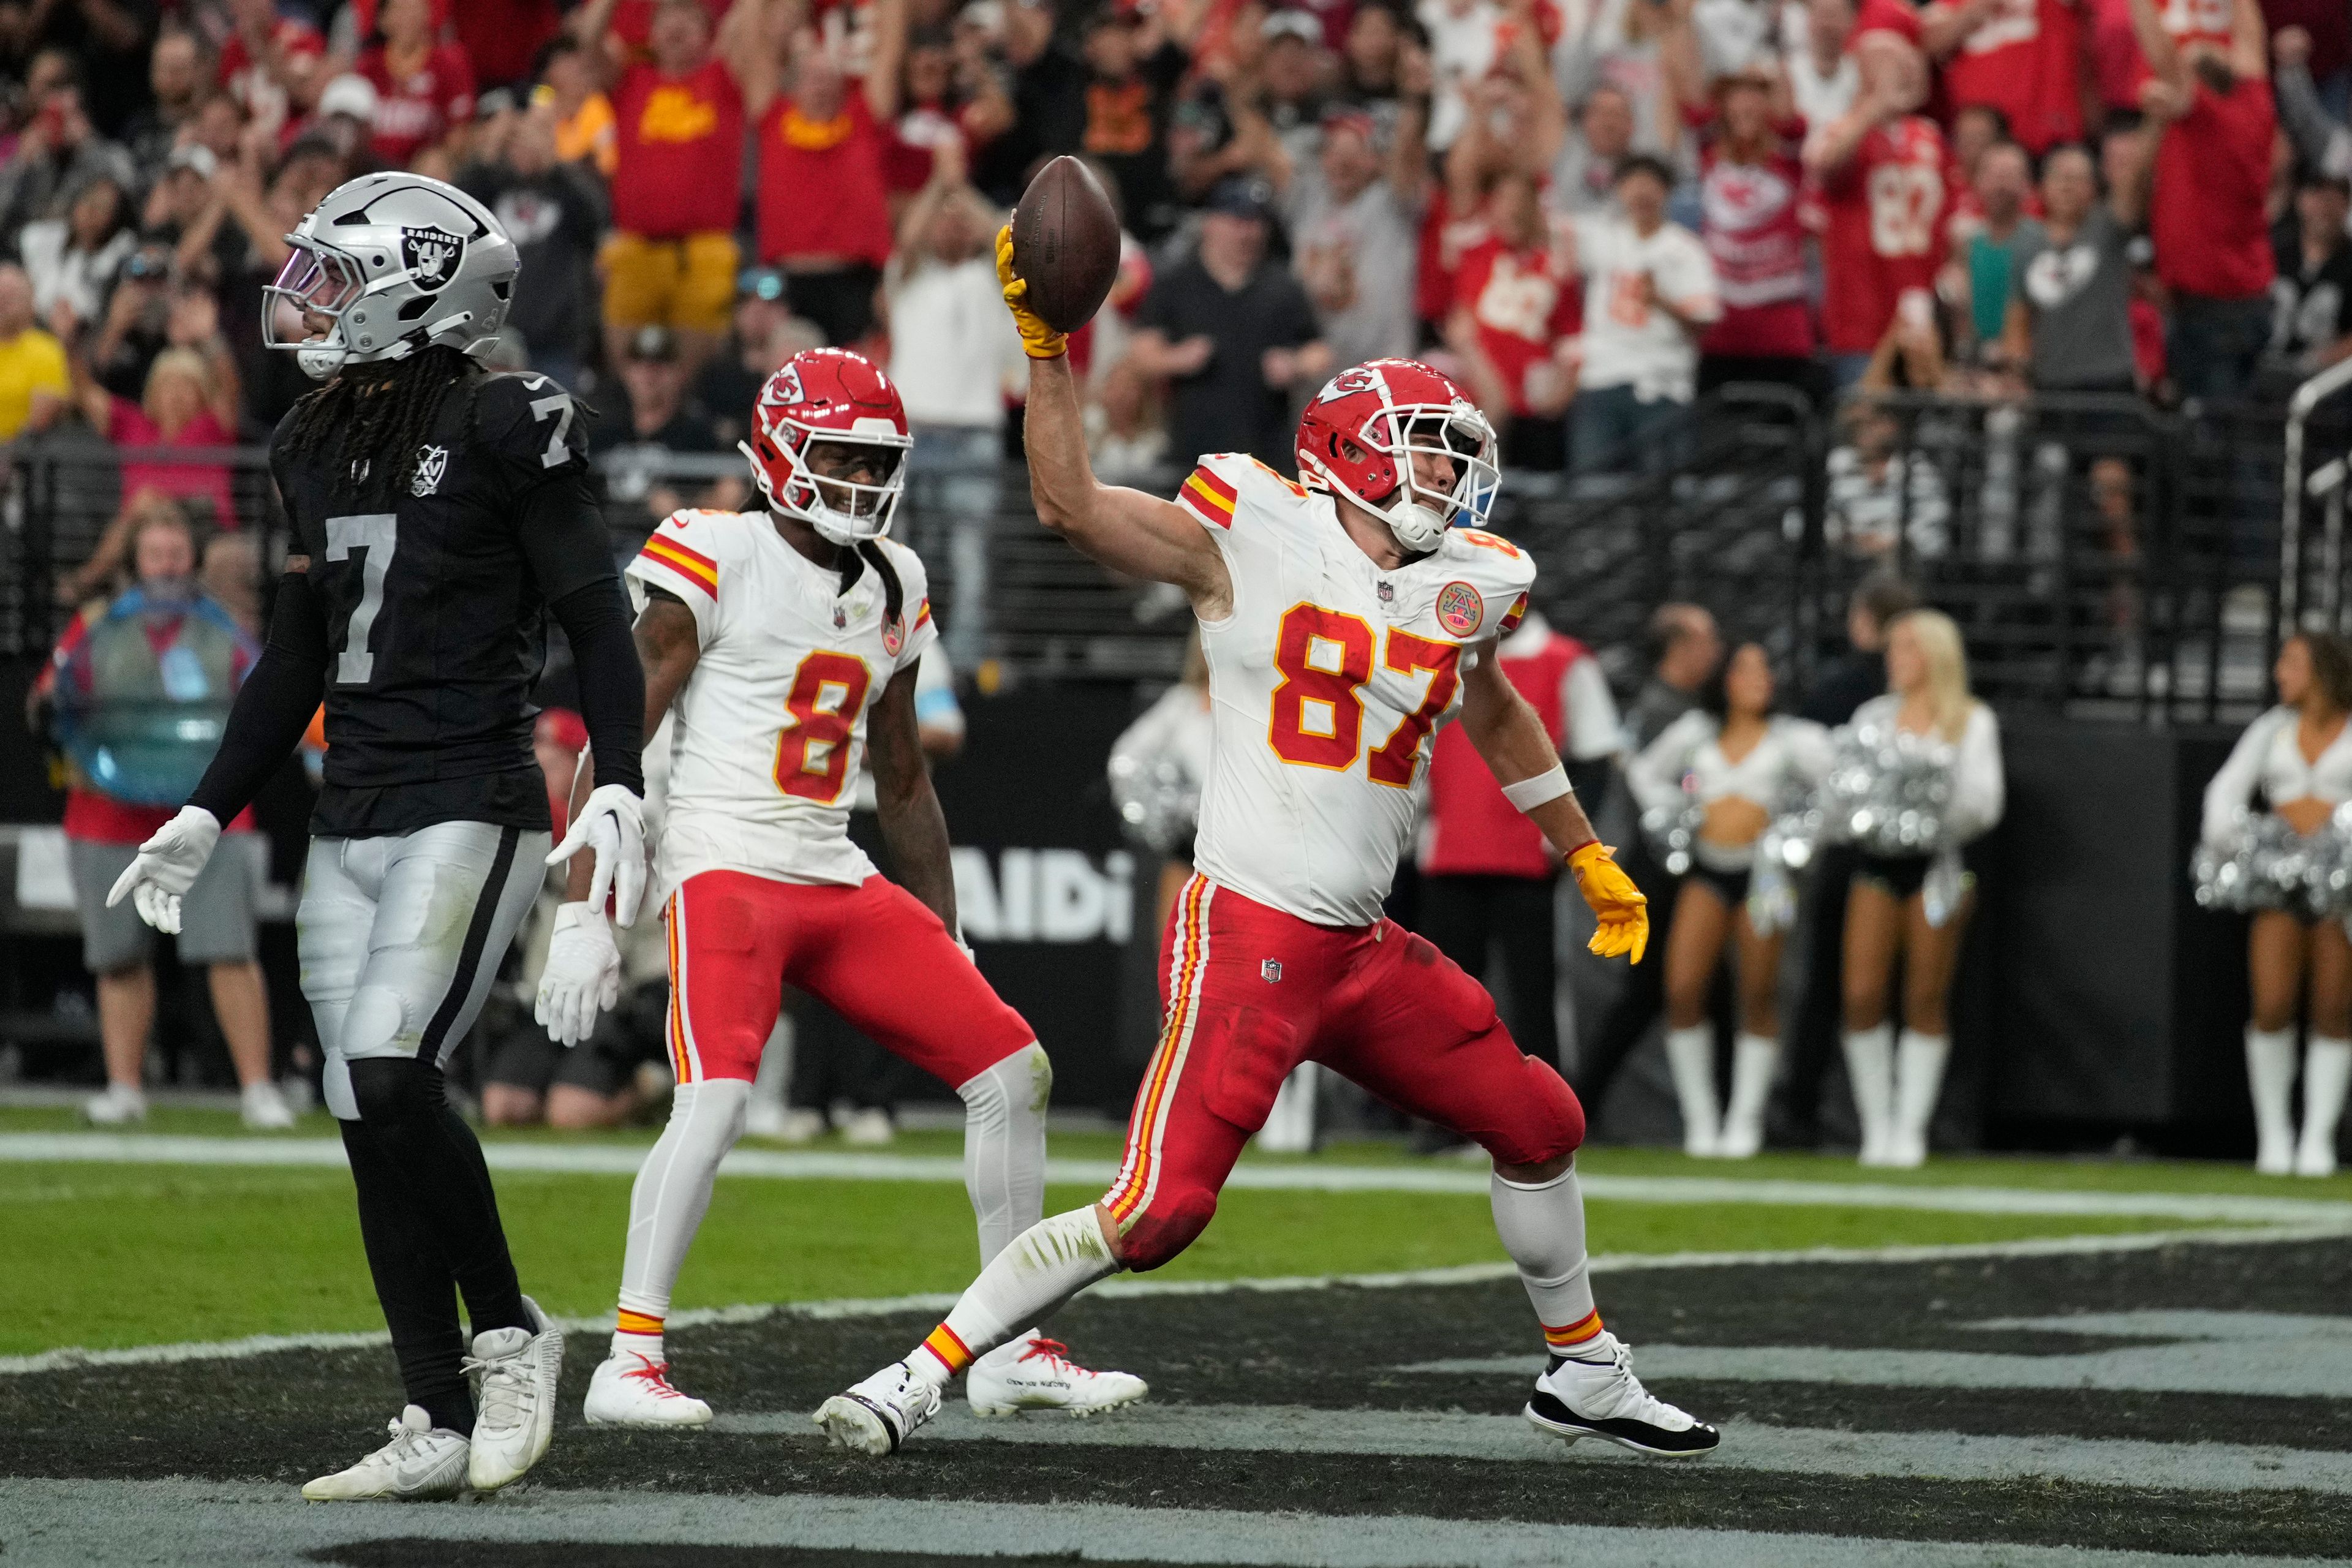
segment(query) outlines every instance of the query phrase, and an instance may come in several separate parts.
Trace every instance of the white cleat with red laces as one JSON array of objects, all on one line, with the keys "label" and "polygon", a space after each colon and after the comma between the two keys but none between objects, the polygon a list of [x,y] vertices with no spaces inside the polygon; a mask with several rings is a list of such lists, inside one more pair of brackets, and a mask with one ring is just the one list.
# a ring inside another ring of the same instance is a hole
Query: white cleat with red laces
[{"label": "white cleat with red laces", "polygon": [[1097,1372],[1069,1361],[1066,1344],[1033,1331],[982,1356],[966,1371],[966,1392],[972,1412],[979,1416],[1008,1415],[1025,1411],[1056,1411],[1083,1417],[1137,1402],[1149,1393],[1144,1380],[1121,1371]]},{"label": "white cleat with red laces", "polygon": [[583,1411],[588,1423],[642,1428],[697,1427],[709,1424],[713,1416],[709,1404],[680,1393],[668,1380],[668,1363],[654,1361],[635,1352],[615,1352],[594,1370]]}]

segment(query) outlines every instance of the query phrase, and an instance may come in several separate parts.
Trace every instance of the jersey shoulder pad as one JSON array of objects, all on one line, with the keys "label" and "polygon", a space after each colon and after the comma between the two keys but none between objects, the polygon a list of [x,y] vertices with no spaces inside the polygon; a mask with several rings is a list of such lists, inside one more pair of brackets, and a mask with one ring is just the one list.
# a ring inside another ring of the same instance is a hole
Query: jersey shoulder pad
[{"label": "jersey shoulder pad", "polygon": [[1176,500],[1207,526],[1228,531],[1238,521],[1280,521],[1300,513],[1309,491],[1246,454],[1222,453],[1203,456],[1179,489]]},{"label": "jersey shoulder pad", "polygon": [[[1440,592],[1438,613],[1441,625],[1466,638],[1506,637],[1516,631],[1526,615],[1535,572],[1533,561],[1523,549],[1500,537],[1484,531],[1457,528],[1446,531],[1436,555],[1450,581]],[[1465,583],[1474,593],[1468,596],[1459,591]]]},{"label": "jersey shoulder pad", "polygon": [[928,590],[928,570],[919,553],[910,547],[894,539],[885,538],[877,542],[896,573],[910,601]]},{"label": "jersey shoulder pad", "polygon": [[587,461],[585,421],[581,405],[552,378],[531,373],[495,373],[485,377],[475,392],[473,437],[479,447],[520,479],[529,481],[558,472],[584,470]]},{"label": "jersey shoulder pad", "polygon": [[673,513],[659,525],[627,568],[628,574],[676,593],[682,586],[694,592],[678,595],[692,604],[698,599],[716,603],[724,568],[741,559],[749,542],[745,524],[748,520],[741,514],[699,510],[682,510]]},{"label": "jersey shoulder pad", "polygon": [[1523,548],[1498,535],[1476,529],[1455,528],[1446,531],[1438,552],[1453,569],[1474,579],[1484,591],[1519,593],[1532,585],[1536,574],[1534,560]]}]

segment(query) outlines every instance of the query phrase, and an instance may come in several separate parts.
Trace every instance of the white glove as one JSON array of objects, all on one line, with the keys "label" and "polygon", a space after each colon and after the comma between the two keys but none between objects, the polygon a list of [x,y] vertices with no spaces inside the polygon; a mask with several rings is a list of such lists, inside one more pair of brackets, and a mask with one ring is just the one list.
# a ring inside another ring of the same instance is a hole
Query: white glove
[{"label": "white glove", "polygon": [[561,842],[547,856],[548,866],[566,863],[583,845],[593,849],[595,860],[587,903],[601,911],[609,889],[614,899],[614,921],[625,928],[634,922],[646,878],[642,800],[623,785],[606,784],[594,787]]},{"label": "white glove", "polygon": [[105,903],[111,909],[128,896],[132,897],[137,913],[149,926],[171,935],[181,932],[183,896],[201,873],[220,837],[222,825],[209,811],[188,805],[141,846],[132,862],[113,885]]},{"label": "white glove", "polygon": [[535,1017],[555,1041],[570,1047],[589,1038],[600,1010],[611,1010],[617,1003],[620,986],[620,956],[602,909],[591,903],[566,902],[557,910],[545,966],[537,990]]}]

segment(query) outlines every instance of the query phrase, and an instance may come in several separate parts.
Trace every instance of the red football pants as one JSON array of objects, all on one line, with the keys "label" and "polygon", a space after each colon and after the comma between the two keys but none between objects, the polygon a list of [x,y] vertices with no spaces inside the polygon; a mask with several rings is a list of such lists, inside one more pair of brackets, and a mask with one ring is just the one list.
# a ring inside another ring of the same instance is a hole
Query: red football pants
[{"label": "red football pants", "polygon": [[1523,1055],[1502,1025],[1488,993],[1427,942],[1387,920],[1369,928],[1328,928],[1302,921],[1195,875],[1181,891],[1163,941],[1162,982],[1168,1001],[1162,1036],[1136,1100],[1121,1173],[1103,1201],[1121,1230],[1123,1261],[1138,1271],[1155,1268],[1179,1254],[1210,1222],[1222,1186],[1250,1135],[1263,1126],[1284,1079],[1304,1060],[1327,1066],[1402,1110],[1433,1121],[1481,1144],[1502,1164],[1538,1164],[1573,1152],[1584,1137],[1584,1115],[1573,1092],[1551,1065]]},{"label": "red football pants", "polygon": [[1034,1041],[1034,1032],[992,990],[927,905],[877,873],[857,886],[787,883],[723,869],[687,879],[667,904],[671,999],[667,1032],[672,1068],[681,1084],[710,1078],[752,1079],[781,1009],[782,985],[789,984],[823,1000],[887,1050],[957,1087]]}]

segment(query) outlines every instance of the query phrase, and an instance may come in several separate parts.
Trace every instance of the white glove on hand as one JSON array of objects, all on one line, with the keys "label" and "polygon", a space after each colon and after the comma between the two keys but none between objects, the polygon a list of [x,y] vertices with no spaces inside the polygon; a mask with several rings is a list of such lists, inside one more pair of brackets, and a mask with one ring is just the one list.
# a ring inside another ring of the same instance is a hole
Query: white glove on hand
[{"label": "white glove on hand", "polygon": [[167,934],[179,934],[182,925],[182,898],[201,873],[219,838],[223,826],[209,811],[189,805],[142,845],[133,860],[112,887],[105,903],[110,909],[131,895],[139,916],[150,926]]},{"label": "white glove on hand", "polygon": [[609,889],[614,900],[614,919],[624,928],[634,923],[646,875],[643,833],[643,801],[623,785],[604,784],[593,789],[563,838],[546,858],[549,866],[565,863],[584,845],[593,850],[595,861],[587,903],[601,912]]},{"label": "white glove on hand", "polygon": [[557,910],[547,958],[537,992],[535,1017],[555,1041],[569,1047],[589,1038],[600,1010],[611,1010],[617,1003],[620,987],[620,956],[602,909],[591,903],[566,902]]}]

